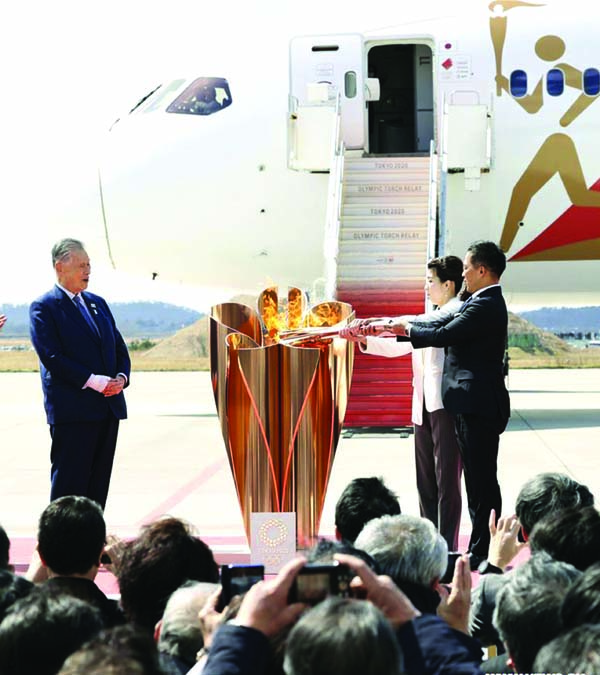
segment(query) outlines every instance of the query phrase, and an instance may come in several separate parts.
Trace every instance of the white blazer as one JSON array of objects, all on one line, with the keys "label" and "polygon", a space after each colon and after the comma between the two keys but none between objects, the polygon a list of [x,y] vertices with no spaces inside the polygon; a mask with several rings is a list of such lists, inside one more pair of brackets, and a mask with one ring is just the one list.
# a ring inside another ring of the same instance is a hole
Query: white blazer
[{"label": "white blazer", "polygon": [[[441,393],[441,384],[444,362],[444,350],[440,348],[429,347],[421,349],[414,349],[409,341],[398,341],[394,338],[386,337],[367,337],[367,345],[359,343],[360,350],[365,353],[393,358],[412,353],[413,385],[412,412],[412,422],[417,425],[422,425],[423,404],[429,413],[443,408]],[[462,301],[455,297],[438,309],[415,317],[415,321],[424,322],[436,320],[450,313],[455,314],[462,305]]]}]

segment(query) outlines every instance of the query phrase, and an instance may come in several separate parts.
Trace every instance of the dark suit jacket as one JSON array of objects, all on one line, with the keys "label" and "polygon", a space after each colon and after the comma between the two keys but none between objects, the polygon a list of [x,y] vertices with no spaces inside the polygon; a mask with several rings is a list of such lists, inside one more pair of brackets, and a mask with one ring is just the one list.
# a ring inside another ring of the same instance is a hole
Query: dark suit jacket
[{"label": "dark suit jacket", "polygon": [[122,625],[126,622],[125,616],[117,601],[108,598],[92,580],[79,577],[57,576],[49,579],[43,582],[43,587],[52,589],[59,593],[78,598],[87,602],[95,607],[101,612],[103,622],[105,628],[111,628],[115,626]]},{"label": "dark suit jacket", "polygon": [[499,653],[505,652],[501,638],[493,624],[493,616],[498,594],[510,579],[511,575],[510,571],[505,574],[486,574],[481,578],[477,587],[472,591],[471,598],[470,627],[471,635],[479,640],[483,646],[496,645],[499,649]]},{"label": "dark suit jacket", "polygon": [[502,432],[510,415],[510,403],[504,381],[503,362],[506,345],[508,317],[506,306],[500,287],[496,286],[484,290],[461,308],[457,314],[426,325],[413,324],[409,338],[415,349],[430,346],[445,348],[446,353],[442,382],[442,397],[445,409],[454,414],[475,414],[494,419]]},{"label": "dark suit jacket", "polygon": [[119,373],[125,374],[129,385],[130,369],[130,360],[125,342],[116,327],[114,319],[104,299],[86,291],[82,296],[92,315],[98,328],[100,335],[95,334],[71,299],[57,286],[33,302],[30,307],[30,328],[32,341],[40,360],[40,369],[45,408],[49,424],[103,420],[112,412],[117,419],[124,419],[127,415],[124,393],[114,396],[106,397],[90,388],[82,389],[91,374],[99,374],[114,377]]},{"label": "dark suit jacket", "polygon": [[270,644],[268,638],[258,630],[229,623],[220,625],[214,636],[207,661],[202,675],[260,675],[266,672],[270,656]]}]

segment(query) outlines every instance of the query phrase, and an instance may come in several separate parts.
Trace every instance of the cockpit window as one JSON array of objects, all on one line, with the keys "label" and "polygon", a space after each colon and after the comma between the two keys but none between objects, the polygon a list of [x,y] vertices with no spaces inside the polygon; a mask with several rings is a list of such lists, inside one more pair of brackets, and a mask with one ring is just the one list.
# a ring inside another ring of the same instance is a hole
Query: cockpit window
[{"label": "cockpit window", "polygon": [[130,114],[137,110],[160,89],[163,85],[159,85],[153,89],[147,94],[142,97],[132,108],[129,112]]},{"label": "cockpit window", "polygon": [[164,106],[166,101],[185,83],[185,79],[177,79],[160,86],[149,96],[144,99],[139,106],[139,112],[147,113],[152,112]]},{"label": "cockpit window", "polygon": [[167,108],[167,112],[184,114],[203,115],[209,115],[222,110],[231,105],[232,99],[228,82],[225,78],[203,77],[197,79],[178,96]]}]

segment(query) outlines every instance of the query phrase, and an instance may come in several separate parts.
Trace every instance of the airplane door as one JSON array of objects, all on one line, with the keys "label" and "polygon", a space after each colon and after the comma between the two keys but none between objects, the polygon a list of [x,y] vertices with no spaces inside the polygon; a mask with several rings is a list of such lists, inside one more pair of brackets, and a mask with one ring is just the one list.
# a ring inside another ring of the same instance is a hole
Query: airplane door
[{"label": "airplane door", "polygon": [[299,106],[308,104],[307,85],[311,83],[327,83],[329,87],[329,100],[334,99],[340,92],[342,125],[342,137],[347,148],[354,149],[364,148],[365,138],[364,71],[363,46],[363,37],[359,33],[321,36],[301,36],[292,39],[290,45],[290,95],[296,99]]}]

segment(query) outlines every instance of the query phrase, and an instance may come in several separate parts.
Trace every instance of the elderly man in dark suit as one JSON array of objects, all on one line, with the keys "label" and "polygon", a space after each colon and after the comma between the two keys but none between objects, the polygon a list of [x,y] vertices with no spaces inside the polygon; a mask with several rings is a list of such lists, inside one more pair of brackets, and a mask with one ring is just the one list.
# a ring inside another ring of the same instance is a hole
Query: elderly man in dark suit
[{"label": "elderly man in dark suit", "polygon": [[499,517],[502,503],[500,489],[497,478],[497,460],[500,434],[505,430],[510,414],[510,403],[504,380],[504,357],[507,341],[508,313],[499,282],[506,265],[505,254],[493,241],[477,241],[470,245],[464,258],[463,273],[466,289],[472,295],[457,312],[426,324],[411,323],[410,316],[359,322],[348,329],[351,337],[356,333],[367,335],[396,334],[401,339],[409,339],[414,348],[440,347],[446,350],[442,380],[442,399],[444,408],[454,416],[456,433],[463,462],[468,504],[472,525],[472,531],[469,548],[472,558],[472,569],[487,558],[490,538],[488,522],[491,510]]},{"label": "elderly man in dark suit", "polygon": [[127,348],[104,298],[87,292],[91,267],[89,258],[81,242],[74,239],[63,239],[52,248],[52,260],[58,280],[54,288],[30,305],[30,328],[32,342],[39,357],[45,408],[51,436],[51,501],[65,495],[85,495],[105,507],[116,445],[119,423],[127,414],[123,390],[129,384],[130,362]]}]

